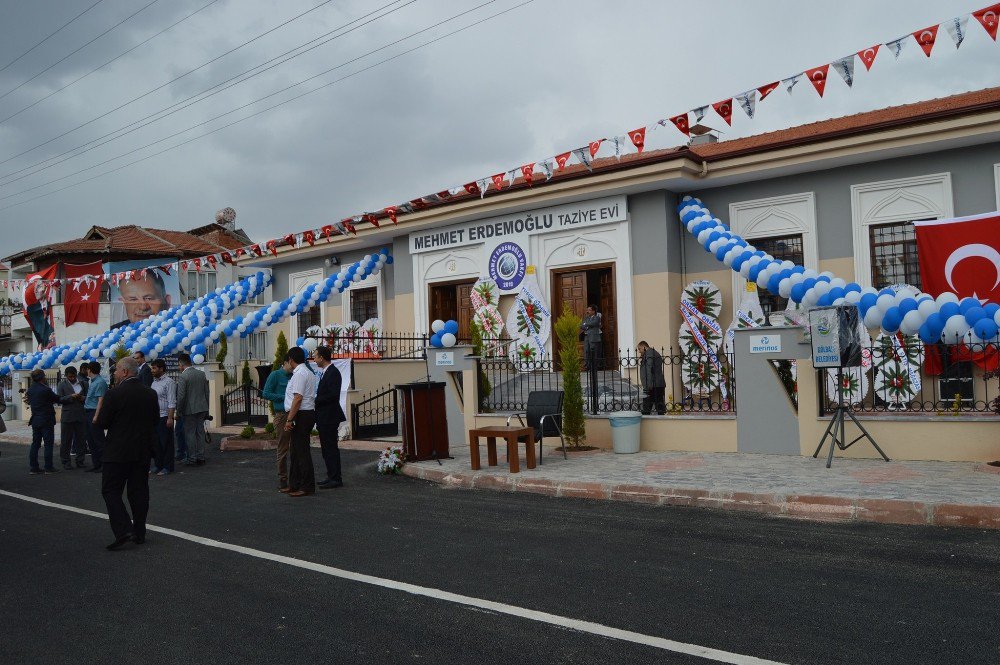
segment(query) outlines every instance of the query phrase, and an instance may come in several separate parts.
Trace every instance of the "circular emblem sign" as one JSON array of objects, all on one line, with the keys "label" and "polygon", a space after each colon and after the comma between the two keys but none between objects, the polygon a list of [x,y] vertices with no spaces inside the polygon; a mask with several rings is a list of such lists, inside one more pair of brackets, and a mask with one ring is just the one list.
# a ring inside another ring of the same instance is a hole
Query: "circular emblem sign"
[{"label": "circular emblem sign", "polygon": [[489,274],[503,292],[516,289],[525,276],[527,267],[526,255],[520,246],[512,242],[503,242],[494,249],[490,256],[488,264]]}]

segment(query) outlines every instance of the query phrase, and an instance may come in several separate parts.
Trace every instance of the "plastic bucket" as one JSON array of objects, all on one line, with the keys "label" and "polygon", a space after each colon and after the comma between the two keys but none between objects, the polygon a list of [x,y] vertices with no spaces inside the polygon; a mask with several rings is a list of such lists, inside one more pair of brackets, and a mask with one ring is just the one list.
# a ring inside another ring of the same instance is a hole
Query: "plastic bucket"
[{"label": "plastic bucket", "polygon": [[618,453],[637,453],[640,449],[640,431],[642,415],[639,411],[626,411],[613,414],[609,418],[612,434],[613,452]]}]

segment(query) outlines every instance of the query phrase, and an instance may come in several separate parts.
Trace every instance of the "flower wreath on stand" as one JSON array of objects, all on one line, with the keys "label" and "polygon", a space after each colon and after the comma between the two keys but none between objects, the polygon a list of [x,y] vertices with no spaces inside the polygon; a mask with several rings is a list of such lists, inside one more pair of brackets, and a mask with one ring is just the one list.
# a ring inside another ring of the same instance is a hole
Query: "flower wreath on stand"
[{"label": "flower wreath on stand", "polygon": [[398,446],[389,446],[380,455],[377,465],[377,469],[380,474],[387,475],[393,475],[398,474],[404,465],[406,460],[406,454],[402,447]]}]

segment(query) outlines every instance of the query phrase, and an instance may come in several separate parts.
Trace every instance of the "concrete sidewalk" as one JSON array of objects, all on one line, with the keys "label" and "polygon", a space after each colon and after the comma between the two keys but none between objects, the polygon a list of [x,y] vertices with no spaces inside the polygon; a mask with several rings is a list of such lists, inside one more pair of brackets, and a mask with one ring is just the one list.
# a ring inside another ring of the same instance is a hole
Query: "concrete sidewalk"
[{"label": "concrete sidewalk", "polygon": [[521,473],[510,474],[504,445],[498,445],[498,466],[487,467],[485,441],[480,447],[483,469],[472,472],[468,446],[451,449],[452,459],[406,464],[403,474],[455,487],[527,492],[556,496],[748,511],[805,519],[935,525],[1000,529],[1000,467],[974,463],[893,461],[835,458],[831,469],[825,468],[825,460],[810,457],[721,453],[647,452],[621,455],[606,451],[573,454],[565,461],[561,452],[546,447],[542,465],[527,470],[521,446]]}]

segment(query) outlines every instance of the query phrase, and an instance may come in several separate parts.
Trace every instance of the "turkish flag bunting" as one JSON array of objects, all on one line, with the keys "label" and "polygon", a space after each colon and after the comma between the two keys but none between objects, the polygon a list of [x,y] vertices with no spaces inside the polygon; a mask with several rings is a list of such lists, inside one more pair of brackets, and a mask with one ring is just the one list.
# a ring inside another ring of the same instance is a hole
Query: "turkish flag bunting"
[{"label": "turkish flag bunting", "polygon": [[960,298],[975,297],[984,302],[1000,303],[1000,213],[994,213],[944,220],[914,222],[922,287],[927,293],[936,296],[943,292],[955,292]]},{"label": "turkish flag bunting", "polygon": [[590,155],[592,159],[596,157],[596,155],[599,150],[601,145],[605,139],[598,139],[589,143],[589,147]]},{"label": "turkish flag bunting", "polygon": [[717,102],[712,104],[713,109],[717,112],[717,114],[721,117],[731,126],[732,112],[732,98]]},{"label": "turkish flag bunting", "polygon": [[428,203],[424,202],[422,198],[418,198],[410,201],[410,204],[415,208],[413,209],[419,210],[427,207]]},{"label": "turkish flag bunting", "polygon": [[229,252],[222,252],[220,256],[224,263],[232,265],[234,264],[234,260],[232,254]]},{"label": "turkish flag bunting", "polygon": [[464,185],[463,186],[467,193],[471,195],[480,195],[480,190],[478,186],[475,182],[471,182]]},{"label": "turkish flag bunting", "polygon": [[452,193],[448,190],[444,190],[442,191],[437,193],[437,196],[442,199],[448,199],[452,197]]},{"label": "turkish flag bunting", "polygon": [[775,82],[762,86],[757,89],[760,95],[759,99],[762,100],[768,96],[772,92],[779,87],[781,81],[775,81]]},{"label": "turkish flag bunting", "polygon": [[829,68],[829,64],[828,64],[811,69],[805,71],[806,76],[814,86],[820,96],[822,97],[824,93]]},{"label": "turkish flag bunting", "polygon": [[[250,247],[251,254],[252,253],[258,256],[263,256],[263,253],[259,244],[255,244]],[[183,268],[181,269],[185,269],[187,268]]]},{"label": "turkish flag bunting", "polygon": [[530,187],[532,184],[532,176],[535,164],[534,163],[530,163],[521,166],[520,169],[525,180]]},{"label": "turkish flag bunting", "polygon": [[935,25],[924,29],[916,31],[912,33],[918,44],[920,45],[927,57],[931,57],[931,52],[936,41],[936,37],[939,26]]},{"label": "turkish flag bunting", "polygon": [[344,218],[341,223],[344,227],[352,234],[356,235],[356,229],[353,223],[353,218]]},{"label": "turkish flag bunting", "polygon": [[277,244],[275,240],[269,240],[266,244],[268,251],[272,253],[277,258]]},{"label": "turkish flag bunting", "polygon": [[876,44],[876,45],[858,52],[857,54],[865,65],[867,71],[870,71],[871,67],[874,62],[881,44]]},{"label": "turkish flag bunting", "polygon": [[375,214],[371,213],[365,213],[364,219],[377,228],[381,228],[380,227],[378,220]]},{"label": "turkish flag bunting", "polygon": [[384,210],[387,215],[392,223],[397,225],[397,210],[396,206],[387,206]]},{"label": "turkish flag bunting", "polygon": [[96,324],[98,319],[100,296],[103,283],[103,271],[101,261],[80,265],[70,264],[64,264],[64,274],[67,280],[67,286],[64,298],[66,327],[70,326],[78,322]]},{"label": "turkish flag bunting", "polygon": [[669,118],[669,119],[679,131],[687,136],[690,136],[688,117],[687,113],[685,113]]},{"label": "turkish flag bunting", "polygon": [[1000,3],[988,7],[977,11],[972,14],[980,23],[995,42],[997,38],[998,22],[1000,15]]},{"label": "turkish flag bunting", "polygon": [[326,238],[328,243],[330,242],[331,236],[333,233],[333,224],[329,224],[325,225],[321,228],[321,231]]},{"label": "turkish flag bunting", "polygon": [[[193,265],[194,265],[197,272],[200,272],[201,266],[201,260],[200,258],[197,258],[193,259]],[[134,271],[131,278],[134,279],[135,277]]]},{"label": "turkish flag bunting", "polygon": [[635,129],[629,132],[629,138],[640,154],[643,152],[646,129],[645,127],[640,127],[642,128]]},{"label": "turkish flag bunting", "polygon": [[284,245],[295,245],[295,238],[293,234],[289,234],[285,236],[282,241]]},{"label": "turkish flag bunting", "polygon": [[494,186],[497,190],[501,190],[505,181],[505,173],[500,173],[492,176],[491,177]]},{"label": "turkish flag bunting", "polygon": [[315,232],[312,230],[307,230],[303,232],[303,238],[310,246],[314,246],[316,238],[315,237]]},{"label": "turkish flag bunting", "polygon": [[572,153],[570,151],[555,156],[554,158],[557,164],[558,171],[562,171],[565,167]]},{"label": "turkish flag bunting", "polygon": [[216,269],[217,264],[217,260],[215,256],[214,255],[210,255],[206,257],[206,262],[210,265],[213,270]]}]

